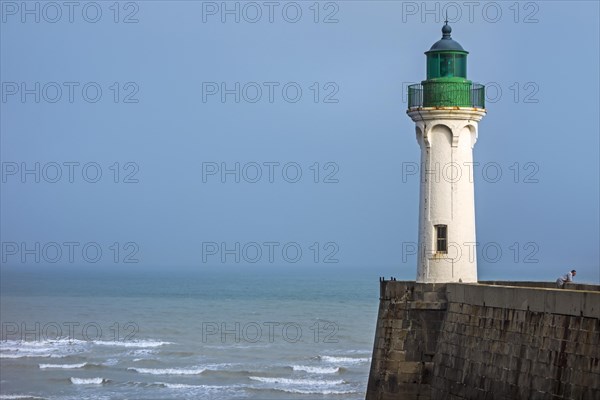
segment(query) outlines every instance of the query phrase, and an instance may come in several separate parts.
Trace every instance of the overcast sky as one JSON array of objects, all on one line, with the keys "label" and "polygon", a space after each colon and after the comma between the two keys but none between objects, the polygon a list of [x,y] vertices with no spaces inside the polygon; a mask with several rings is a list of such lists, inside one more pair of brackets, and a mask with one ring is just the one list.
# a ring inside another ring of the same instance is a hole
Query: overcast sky
[{"label": "overcast sky", "polygon": [[480,279],[552,279],[574,267],[580,281],[599,282],[599,2],[402,2],[398,1],[276,2],[230,2],[172,1],[43,3],[3,1],[0,44],[2,93],[0,126],[2,174],[0,226],[3,268],[28,266],[90,268],[163,268],[247,265],[295,268],[354,268],[414,280],[417,260],[410,247],[417,239],[419,177],[414,172],[420,156],[413,123],[406,114],[405,85],[425,79],[425,52],[439,38],[446,10],[456,39],[468,52],[468,78],[488,85],[487,110],[474,151],[479,272]]}]

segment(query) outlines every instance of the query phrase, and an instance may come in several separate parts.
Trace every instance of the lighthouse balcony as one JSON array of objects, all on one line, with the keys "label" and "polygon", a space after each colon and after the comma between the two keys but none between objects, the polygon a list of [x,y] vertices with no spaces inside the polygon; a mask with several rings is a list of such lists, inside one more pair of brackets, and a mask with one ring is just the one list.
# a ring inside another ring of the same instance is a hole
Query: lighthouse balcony
[{"label": "lighthouse balcony", "polygon": [[421,84],[413,84],[408,87],[408,110],[426,107],[463,107],[485,109],[485,86],[480,84],[469,82],[443,82],[427,81]]}]

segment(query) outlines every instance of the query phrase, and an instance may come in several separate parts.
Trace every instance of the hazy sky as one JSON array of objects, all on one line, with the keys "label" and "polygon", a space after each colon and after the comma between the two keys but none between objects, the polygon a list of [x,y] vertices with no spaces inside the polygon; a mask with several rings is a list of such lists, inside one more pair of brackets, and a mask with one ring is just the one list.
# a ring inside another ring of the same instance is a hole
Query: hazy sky
[{"label": "hazy sky", "polygon": [[417,256],[406,250],[417,240],[419,178],[414,173],[420,154],[412,121],[406,115],[405,86],[425,78],[425,52],[438,39],[446,10],[456,39],[469,52],[468,77],[488,86],[487,110],[474,151],[477,228],[480,279],[550,280],[575,267],[580,281],[599,282],[599,3],[594,1],[486,2],[427,2],[373,1],[229,2],[171,1],[42,3],[1,1],[1,216],[2,266],[58,268],[63,264],[79,268],[157,268],[271,265],[275,268],[358,268],[414,280]]}]

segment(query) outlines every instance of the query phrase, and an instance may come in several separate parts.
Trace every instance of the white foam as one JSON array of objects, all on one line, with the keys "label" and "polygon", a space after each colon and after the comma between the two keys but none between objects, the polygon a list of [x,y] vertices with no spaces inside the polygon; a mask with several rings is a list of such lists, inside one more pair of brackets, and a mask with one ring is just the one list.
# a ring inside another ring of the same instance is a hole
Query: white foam
[{"label": "white foam", "polygon": [[30,353],[45,353],[53,351],[56,348],[44,346],[44,347],[33,346],[23,345],[25,346],[5,347],[0,347],[0,351],[17,352],[22,351],[26,351]]},{"label": "white foam", "polygon": [[50,357],[54,358],[67,356],[74,353],[79,353],[84,352],[85,342],[80,340],[63,338],[52,340],[27,341],[19,340],[8,340],[0,342],[0,358],[12,358],[12,359],[28,357],[40,357],[45,358]]},{"label": "white foam", "polygon": [[63,358],[69,356],[65,354],[32,354],[6,354],[2,353],[1,355],[0,353],[0,358],[14,359],[23,358],[35,358],[33,357],[42,358]]},{"label": "white foam", "polygon": [[196,375],[200,374],[206,370],[204,368],[182,369],[175,368],[161,369],[139,368],[135,368],[131,367],[127,370],[132,370],[142,374],[163,375]]},{"label": "white foam", "polygon": [[340,368],[338,367],[323,367],[307,366],[295,365],[292,367],[294,371],[301,371],[316,374],[333,374],[339,372]]},{"label": "white foam", "polygon": [[332,363],[341,363],[352,364],[367,363],[371,361],[371,359],[367,357],[361,358],[346,357],[328,356],[319,356],[320,359],[325,362]]},{"label": "white foam", "polygon": [[332,353],[336,353],[341,355],[352,354],[370,355],[372,352],[371,350],[367,349],[360,350],[358,349],[343,349],[345,350],[332,351]]},{"label": "white foam", "polygon": [[352,390],[334,390],[330,389],[318,390],[307,389],[289,388],[278,388],[274,390],[279,390],[285,392],[299,394],[306,394],[329,395],[335,395],[354,394],[359,392]]},{"label": "white foam", "polygon": [[138,341],[93,341],[94,344],[99,345],[121,347],[146,348],[150,348],[157,347],[173,343],[169,342],[158,341],[148,340],[140,340]]},{"label": "white foam", "polygon": [[244,364],[234,363],[220,363],[218,364],[209,364],[204,366],[206,370],[211,371],[221,371],[230,369],[233,367],[242,365]]},{"label": "white foam", "polygon": [[191,385],[185,384],[181,384],[163,383],[159,383],[162,385],[166,387],[166,388],[177,389],[196,388],[200,388],[204,386]]},{"label": "white foam", "polygon": [[23,395],[0,395],[0,399],[2,400],[7,399],[5,400],[12,399],[10,400],[25,399],[39,399],[43,400],[45,398],[35,396]]},{"label": "white foam", "polygon": [[39,364],[39,368],[42,369],[58,368],[63,369],[73,369],[82,368],[86,366],[87,364],[85,361],[84,363],[74,364]]},{"label": "white foam", "polygon": [[303,379],[282,378],[276,377],[261,377],[249,376],[249,379],[265,383],[279,383],[289,385],[300,385],[323,386],[327,386],[343,384],[345,382],[342,380],[325,380]]},{"label": "white foam", "polygon": [[132,350],[127,353],[130,355],[139,356],[143,355],[147,355],[156,354],[156,351],[151,349],[139,349],[135,350]]},{"label": "white foam", "polygon": [[32,341],[20,340],[10,340],[0,341],[0,350],[11,349],[33,348],[40,347],[46,347],[50,346],[53,347],[57,345],[78,345],[87,343],[86,341],[77,339],[69,338],[58,338],[56,339],[49,339]]},{"label": "white foam", "polygon": [[222,386],[202,385],[196,385],[173,383],[155,382],[154,385],[158,385],[170,389],[184,389],[201,390],[204,392],[217,391],[215,392],[223,393],[223,391],[227,391],[236,390],[243,386],[235,385]]},{"label": "white foam", "polygon": [[71,377],[70,379],[73,384],[80,385],[88,385],[92,384],[97,385],[105,383],[104,379],[100,377],[94,378],[87,378],[89,379],[83,378],[77,378]]}]

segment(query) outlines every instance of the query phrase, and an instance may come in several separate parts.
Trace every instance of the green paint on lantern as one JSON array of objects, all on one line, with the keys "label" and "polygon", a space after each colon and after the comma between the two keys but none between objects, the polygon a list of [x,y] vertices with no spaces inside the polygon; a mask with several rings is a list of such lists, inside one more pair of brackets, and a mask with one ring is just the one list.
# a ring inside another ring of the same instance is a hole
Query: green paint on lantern
[{"label": "green paint on lantern", "polygon": [[466,107],[485,108],[485,94],[483,85],[473,83],[467,79],[467,58],[468,52],[464,50],[460,44],[451,38],[451,28],[447,22],[442,29],[443,37],[437,42],[425,53],[427,57],[427,79],[419,84],[409,86],[409,108],[422,107]]}]

